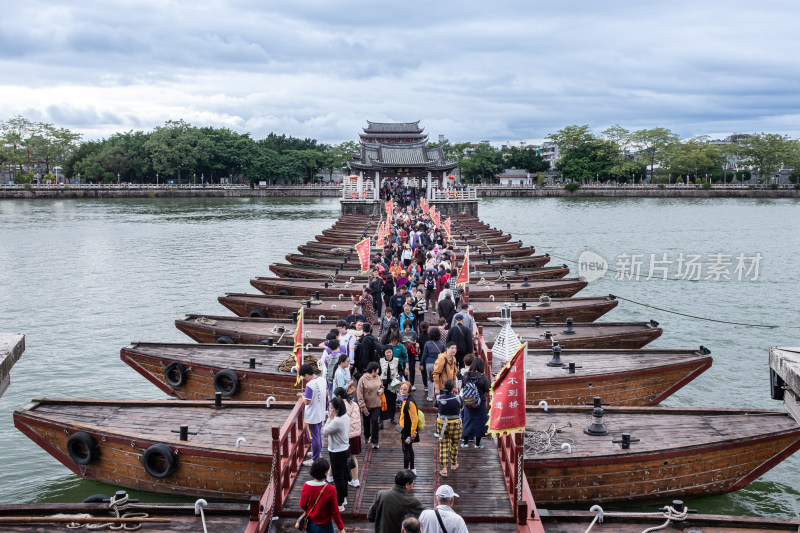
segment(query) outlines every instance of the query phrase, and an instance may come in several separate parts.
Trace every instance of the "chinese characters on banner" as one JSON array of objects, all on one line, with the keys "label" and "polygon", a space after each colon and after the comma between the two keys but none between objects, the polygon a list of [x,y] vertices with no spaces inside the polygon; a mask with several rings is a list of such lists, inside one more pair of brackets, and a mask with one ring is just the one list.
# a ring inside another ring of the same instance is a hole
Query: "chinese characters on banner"
[{"label": "chinese characters on banner", "polygon": [[427,201],[424,197],[420,200],[420,204],[423,211],[423,213],[427,215],[429,211],[429,206]]},{"label": "chinese characters on banner", "polygon": [[392,216],[393,212],[393,201],[394,200],[390,199],[385,202],[385,207],[387,214],[387,216]]},{"label": "chinese characters on banner", "polygon": [[449,216],[445,221],[443,225],[443,227],[447,235],[447,239],[448,241],[452,240],[451,235],[451,219]]},{"label": "chinese characters on banner", "polygon": [[370,260],[370,238],[366,238],[361,241],[355,245],[356,252],[357,252],[360,263],[361,269],[361,273],[365,273],[369,270]]},{"label": "chinese characters on banner", "polygon": [[378,232],[376,240],[376,247],[378,248],[382,248],[385,246],[384,235],[384,227],[385,226],[381,225],[378,230]]},{"label": "chinese characters on banner", "polygon": [[469,256],[470,252],[467,244],[466,248],[464,260],[461,269],[459,270],[457,278],[455,284],[456,287],[469,284]]},{"label": "chinese characters on banner", "polygon": [[303,349],[304,351],[303,342],[304,331],[303,322],[303,310],[302,306],[299,310],[294,336],[293,355],[296,362],[296,385],[301,383],[302,377],[299,372],[300,367],[303,363],[304,357]]},{"label": "chinese characters on banner", "polygon": [[429,215],[431,219],[431,220],[435,222],[436,208],[436,206],[434,205],[429,207]]},{"label": "chinese characters on banner", "polygon": [[489,407],[488,435],[499,436],[506,433],[513,433],[524,430],[526,421],[525,404],[525,352],[526,344],[523,344],[498,375],[491,387],[490,392],[491,401]]},{"label": "chinese characters on banner", "polygon": [[437,210],[433,216],[433,220],[437,228],[440,227],[440,214]]}]

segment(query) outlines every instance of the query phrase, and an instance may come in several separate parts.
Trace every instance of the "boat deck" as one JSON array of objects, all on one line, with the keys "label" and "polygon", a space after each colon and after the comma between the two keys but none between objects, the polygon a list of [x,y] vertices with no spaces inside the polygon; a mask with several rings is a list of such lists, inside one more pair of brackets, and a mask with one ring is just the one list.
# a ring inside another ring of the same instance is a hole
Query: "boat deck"
[{"label": "boat deck", "polygon": [[[493,532],[516,531],[512,509],[496,447],[491,439],[485,439],[485,449],[459,448],[459,462],[463,467],[457,471],[450,471],[447,478],[442,478],[438,472],[436,453],[436,439],[433,434],[433,415],[427,414],[426,419],[426,428],[422,433],[420,442],[414,445],[416,470],[418,475],[413,492],[426,508],[433,508],[435,490],[442,484],[449,484],[460,496],[453,507],[468,523],[470,532]],[[367,521],[367,514],[378,491],[392,488],[396,471],[403,469],[403,457],[399,434],[388,426],[380,432],[380,449],[374,450],[365,444],[363,453],[358,456],[361,487],[348,487],[347,506],[343,517],[348,531],[374,532],[374,524]],[[295,518],[300,515],[299,499],[303,483],[311,478],[304,467],[293,486],[272,531],[285,532],[294,530]]]}]

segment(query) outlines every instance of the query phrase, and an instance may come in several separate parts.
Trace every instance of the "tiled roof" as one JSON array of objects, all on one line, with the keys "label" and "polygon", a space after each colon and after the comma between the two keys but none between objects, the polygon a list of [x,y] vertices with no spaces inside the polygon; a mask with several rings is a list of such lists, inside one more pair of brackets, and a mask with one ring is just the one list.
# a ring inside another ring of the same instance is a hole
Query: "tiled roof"
[{"label": "tiled roof", "polygon": [[446,160],[441,146],[427,147],[425,142],[399,144],[377,143],[370,143],[362,142],[360,156],[350,161],[351,168],[368,169],[378,169],[384,167],[423,167],[429,169],[441,169],[448,170],[456,167],[458,163]]},{"label": "tiled roof", "polygon": [[368,121],[368,127],[362,129],[367,133],[421,133],[424,129],[419,127],[419,121],[404,123],[385,123]]}]

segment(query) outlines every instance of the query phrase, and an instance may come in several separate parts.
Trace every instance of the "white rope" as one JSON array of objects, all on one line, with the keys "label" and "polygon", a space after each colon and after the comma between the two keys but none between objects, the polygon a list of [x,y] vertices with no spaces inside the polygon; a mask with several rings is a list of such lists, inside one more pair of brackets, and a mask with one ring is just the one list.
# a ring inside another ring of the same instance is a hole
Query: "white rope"
[{"label": "white rope", "polygon": [[663,524],[646,528],[642,533],[652,533],[664,529],[669,526],[672,521],[679,522],[685,521],[688,515],[688,508],[684,508],[680,513],[670,505],[663,511],[647,513],[643,512],[604,512],[602,508],[598,505],[593,505],[590,510],[596,513],[595,517],[584,533],[589,533],[596,523],[602,523],[606,517],[625,518],[667,518]]},{"label": "white rope", "polygon": [[[195,503],[195,514],[200,514],[202,522],[203,528],[204,533],[208,533],[208,532],[204,515],[204,509],[207,504],[206,500],[202,499],[198,499]],[[238,440],[237,443],[238,446]]]}]

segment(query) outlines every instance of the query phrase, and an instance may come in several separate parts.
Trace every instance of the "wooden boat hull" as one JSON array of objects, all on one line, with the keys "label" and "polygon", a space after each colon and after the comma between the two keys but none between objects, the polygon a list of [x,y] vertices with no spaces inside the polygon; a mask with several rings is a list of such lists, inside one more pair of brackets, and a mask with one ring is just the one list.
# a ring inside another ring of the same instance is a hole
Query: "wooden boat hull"
[{"label": "wooden boat hull", "polygon": [[[215,392],[222,392],[225,396],[238,401],[264,401],[271,397],[280,402],[295,402],[301,389],[296,383],[296,376],[290,372],[281,372],[278,368],[281,362],[291,356],[291,347],[276,348],[256,345],[136,343],[121,349],[119,358],[164,392],[179,399],[203,400],[214,396]],[[237,376],[235,387],[228,374],[218,378],[222,371],[234,372]],[[323,355],[320,348],[306,351],[318,359]],[[167,376],[167,368],[175,362],[184,367],[176,371],[177,365],[170,367],[171,374]],[[249,369],[249,358],[255,358],[255,368]]]},{"label": "wooden boat hull", "polygon": [[[654,499],[664,500],[712,495],[741,489],[800,448],[800,427],[786,412],[761,410],[669,408],[606,408],[604,420],[610,434],[606,436],[588,436],[583,431],[590,421],[588,408],[556,408],[544,411],[529,408],[526,433],[531,434],[546,430],[553,424],[559,428],[558,441],[571,442],[571,455],[563,451],[540,455],[526,454],[524,469],[533,497],[539,506],[569,504],[579,501],[597,503]],[[632,439],[640,439],[624,451],[619,443],[621,432],[629,432]]]},{"label": "wooden boat hull", "polygon": [[[269,482],[272,463],[272,427],[280,428],[299,405],[276,404],[268,410],[263,403],[229,403],[220,409],[213,409],[213,402],[138,401],[65,400],[43,399],[34,401],[14,413],[15,426],[78,476],[136,490],[202,497],[247,500],[253,495],[264,493]],[[71,457],[68,445],[70,437],[80,432],[89,436],[97,452],[86,465],[79,464]],[[191,433],[186,441],[179,440],[177,430],[186,423]],[[163,451],[174,454],[174,464],[169,468]],[[247,441],[240,448],[236,447],[237,437],[244,437]],[[153,473],[166,475],[156,478]]]},{"label": "wooden boat hull", "polygon": [[[290,264],[301,266],[312,266],[332,269],[337,268],[343,271],[360,271],[361,267],[357,259],[353,258],[345,258],[341,260],[333,258],[319,257],[297,254],[287,254],[285,257]],[[486,270],[491,269],[493,264],[495,268],[512,269],[519,267],[520,269],[527,268],[541,268],[551,260],[547,254],[541,256],[519,257],[500,259],[495,261],[488,257],[486,261],[476,261],[472,263],[473,268],[481,270]]]},{"label": "wooden boat hull", "polygon": [[[754,517],[719,515],[689,514],[686,520],[674,521],[662,528],[658,529],[659,533],[689,533],[693,532],[712,533],[796,533],[800,527],[800,518]],[[539,508],[539,515],[545,533],[585,533],[595,519],[596,514],[588,511],[551,510]],[[660,526],[666,522],[664,515],[649,518],[617,517],[610,513],[605,513],[603,524],[597,523],[591,528],[592,533],[639,533],[648,528]],[[659,508],[655,505],[651,512],[655,513]]]},{"label": "wooden boat hull", "polygon": [[[269,265],[269,270],[279,277],[284,278],[318,279],[327,280],[333,278],[340,280],[364,281],[368,279],[368,274],[362,274],[357,270],[341,270],[337,268],[326,268],[277,263]],[[520,269],[517,273],[516,269],[501,269],[494,265],[495,270],[490,269],[473,274],[476,279],[484,278],[491,281],[498,280],[501,275],[507,280],[523,280],[526,275],[530,279],[549,279],[562,278],[569,274],[569,269],[566,265],[533,269]]]},{"label": "wooden boat hull", "polygon": [[[527,381],[527,404],[535,404],[544,399],[551,405],[577,405],[591,401],[597,394],[614,405],[656,405],[711,366],[712,360],[706,353],[689,350],[636,350],[566,351],[561,355],[564,361],[578,363],[577,373],[569,374],[560,369],[546,366],[552,355],[549,350],[530,350],[527,361],[532,376]],[[291,356],[290,347],[274,348],[252,345],[136,343],[121,350],[120,358],[164,392],[181,399],[202,400],[220,392],[237,401],[264,401],[271,396],[279,401],[294,401],[299,390],[292,372],[279,370],[279,364]],[[322,353],[318,348],[307,352],[319,359]],[[227,372],[224,383],[216,383],[221,372]],[[234,386],[230,380],[231,372],[236,374]],[[252,369],[249,364],[251,357],[254,363]]]},{"label": "wooden boat hull", "polygon": [[[299,245],[298,250],[301,254],[312,257],[342,260],[346,257],[352,259],[357,258],[354,248],[341,246],[327,248],[308,245]],[[529,257],[535,253],[535,248],[531,247],[506,249],[505,250],[485,251],[477,251],[472,247],[470,251],[470,260],[479,260],[487,258],[498,259],[517,257]],[[382,253],[381,249],[373,248],[371,256],[373,260],[379,259]],[[463,251],[460,256],[463,260]]]},{"label": "wooden boat hull", "polygon": [[[662,335],[662,330],[647,323],[596,323],[575,323],[576,335],[558,335],[564,324],[544,323],[538,327],[515,326],[515,332],[528,342],[531,348],[549,348],[552,344],[552,339],[545,339],[544,332],[552,330],[562,347],[592,349],[612,348],[627,349],[636,349],[641,348]],[[258,344],[272,339],[275,344],[283,346],[291,346],[294,323],[287,320],[251,318],[228,316],[190,315],[175,321],[175,326],[198,343],[217,343],[223,336],[237,344]],[[305,341],[316,345],[323,341],[329,330],[335,326],[335,321],[327,320],[320,324],[316,321],[305,321]],[[485,338],[491,344],[500,329],[492,323],[483,325]],[[277,325],[286,329],[283,333],[273,330]]]},{"label": "wooden boat hull", "polygon": [[[512,251],[523,247],[523,242],[520,240],[496,244],[488,247],[481,242],[477,242],[470,245],[472,253],[479,251],[485,251],[491,253],[496,253],[504,251]],[[304,245],[300,245],[309,248],[329,251],[336,248],[351,250],[353,247],[353,243],[324,243],[317,241],[309,241]],[[458,251],[464,250],[460,245]]]},{"label": "wooden boat hull", "polygon": [[[576,322],[592,322],[610,311],[618,305],[618,301],[610,297],[575,297],[577,298],[552,299],[549,306],[539,306],[538,301],[530,302],[515,302],[512,308],[512,316],[514,320],[533,321],[537,315],[544,321],[557,322],[572,318]],[[505,304],[498,299],[494,302],[479,301],[471,302],[475,319],[480,322],[486,321],[491,317],[498,317],[500,313],[500,308]],[[526,304],[523,310],[522,304]]]},{"label": "wooden boat hull", "polygon": [[[353,238],[349,236],[335,236],[319,235],[314,238],[319,242],[326,243],[344,244],[352,246],[359,240],[360,234]],[[475,243],[483,242],[485,244],[489,245],[492,243],[506,243],[512,239],[512,235],[501,235],[503,236],[481,238],[479,239],[476,237]],[[458,245],[470,244],[469,240],[455,239],[455,243]]]},{"label": "wooden boat hull", "polygon": [[266,296],[266,295],[230,293],[218,298],[219,302],[237,315],[245,317],[276,318],[286,318],[292,313],[297,311],[303,305],[305,318],[317,320],[321,315],[328,319],[334,318],[345,319],[352,311],[352,303],[349,299],[337,300],[333,299],[323,300],[321,304],[308,307],[301,304],[296,297]]},{"label": "wooden boat hull", "polygon": [[552,350],[529,350],[526,369],[531,372],[532,377],[526,380],[526,405],[536,405],[543,400],[550,405],[574,405],[591,404],[594,397],[599,396],[612,406],[656,406],[712,366],[712,360],[706,351],[664,350],[587,350],[564,349],[560,355],[564,364],[576,363],[575,373],[568,373],[565,368],[546,366],[552,359]]},{"label": "wooden boat hull", "polygon": [[[538,327],[534,324],[514,323],[514,331],[520,338],[522,342],[527,342],[530,349],[550,348],[555,340],[563,347],[578,349],[640,349],[661,336],[663,330],[657,327],[658,323],[652,321],[639,323],[617,322],[603,322],[573,323],[574,334],[563,334],[566,325],[557,323],[541,323]],[[486,323],[482,325],[484,339],[489,345],[493,344],[501,327],[491,323]]]},{"label": "wooden boat hull", "polygon": [[[575,278],[554,280],[538,280],[530,281],[526,287],[519,281],[482,286],[475,283],[470,284],[470,301],[477,300],[489,300],[492,298],[513,298],[515,293],[528,298],[538,298],[542,293],[546,293],[552,297],[571,297],[587,286],[588,282]],[[345,297],[360,295],[366,283],[333,284],[329,282],[260,277],[250,281],[251,285],[266,295],[305,296],[313,295],[317,290],[322,296],[335,297],[342,293]]]}]

